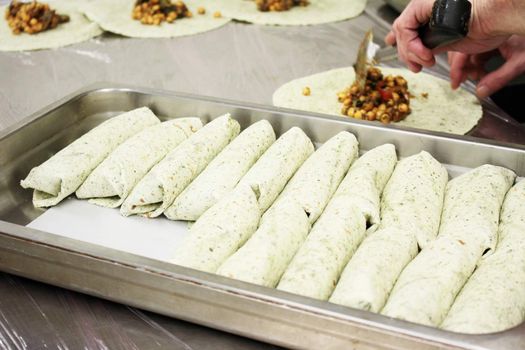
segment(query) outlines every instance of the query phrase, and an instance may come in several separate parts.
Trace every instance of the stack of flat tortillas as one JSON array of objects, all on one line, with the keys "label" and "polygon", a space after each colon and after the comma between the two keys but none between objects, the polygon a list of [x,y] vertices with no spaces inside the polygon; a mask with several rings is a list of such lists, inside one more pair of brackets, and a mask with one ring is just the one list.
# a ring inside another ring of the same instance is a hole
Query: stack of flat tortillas
[{"label": "stack of flat tortillas", "polygon": [[340,21],[356,17],[364,11],[366,4],[366,0],[351,0],[347,1],[335,0],[310,0],[308,6],[300,6],[294,7],[287,11],[276,11],[262,12],[258,10],[254,1],[244,0],[217,0],[217,3],[223,15],[237,20],[266,25],[310,25],[334,22]]},{"label": "stack of flat tortillas", "polygon": [[[391,125],[395,125],[458,134],[464,134],[470,131],[482,117],[482,109],[476,97],[465,90],[452,91],[447,81],[428,74],[422,73],[415,74],[405,69],[401,69],[381,67],[383,74],[402,75],[408,82],[409,91],[413,96],[410,101],[411,112],[406,119]],[[297,79],[285,84],[275,91],[272,102],[275,106],[335,115],[343,117],[341,113],[342,104],[338,101],[337,94],[349,86],[355,79],[355,73],[352,67],[347,67],[328,71]],[[308,96],[304,96],[302,92],[305,87],[309,87],[312,93]],[[421,94],[429,94],[426,98]]]},{"label": "stack of flat tortillas", "polygon": [[18,51],[54,48],[65,46],[84,41],[99,35],[103,32],[98,25],[88,20],[78,9],[78,5],[73,4],[69,1],[59,0],[45,2],[59,14],[69,16],[69,22],[59,24],[56,28],[35,34],[31,35],[26,33],[22,33],[18,35],[13,34],[7,23],[4,15],[6,11],[7,6],[0,6],[0,43],[0,51]]},{"label": "stack of flat tortillas", "polygon": [[[204,0],[185,0],[184,2],[194,17],[178,19],[172,23],[164,22],[159,25],[144,25],[138,20],[134,20],[131,16],[135,1],[131,0],[93,0],[84,6],[85,13],[89,18],[97,23],[105,30],[118,34],[131,37],[150,38],[160,38],[177,37],[196,34],[215,29],[222,26],[230,21],[230,19],[222,16],[218,18],[213,17],[214,12],[220,10],[219,4],[214,1]],[[205,8],[206,13],[202,15],[196,12],[199,7]]]}]

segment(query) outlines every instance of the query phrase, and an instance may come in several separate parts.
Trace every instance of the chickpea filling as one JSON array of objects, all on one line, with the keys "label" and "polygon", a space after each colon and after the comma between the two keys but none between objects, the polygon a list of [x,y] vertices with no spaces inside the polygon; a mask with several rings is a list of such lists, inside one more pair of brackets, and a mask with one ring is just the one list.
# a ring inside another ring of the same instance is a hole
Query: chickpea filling
[{"label": "chickpea filling", "polygon": [[348,88],[338,94],[338,99],[343,105],[341,112],[344,115],[357,119],[362,119],[372,121],[377,120],[386,124],[403,120],[410,114],[410,95],[407,81],[401,76],[388,75],[384,77],[380,69],[376,67],[370,67],[367,72],[365,90],[361,92],[355,82]]},{"label": "chickpea filling", "polygon": [[30,34],[34,34],[56,28],[59,24],[64,23],[69,21],[69,16],[57,14],[55,11],[50,8],[48,4],[42,3],[35,1],[24,3],[14,0],[9,5],[6,10],[5,17],[12,33],[17,35],[24,32]]},{"label": "chickpea filling", "polygon": [[138,20],[145,25],[159,25],[163,22],[173,23],[176,19],[189,18],[193,16],[192,12],[188,10],[187,6],[185,5],[183,1],[175,1],[174,3],[170,0],[136,0],[132,13],[132,17],[134,20]]},{"label": "chickpea filling", "polygon": [[256,5],[258,10],[263,12],[274,11],[287,11],[294,7],[299,6],[305,6],[309,5],[309,0],[255,0]]}]

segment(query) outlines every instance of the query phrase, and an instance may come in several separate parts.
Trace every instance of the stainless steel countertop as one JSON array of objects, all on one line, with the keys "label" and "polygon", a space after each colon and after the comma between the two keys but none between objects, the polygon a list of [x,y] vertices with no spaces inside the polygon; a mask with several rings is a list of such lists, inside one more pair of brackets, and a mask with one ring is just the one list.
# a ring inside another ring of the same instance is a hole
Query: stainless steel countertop
[{"label": "stainless steel countertop", "polygon": [[[231,23],[217,30],[199,35],[175,39],[133,39],[107,34],[93,40],[64,48],[25,53],[0,53],[0,130],[64,96],[91,83],[103,81],[194,93],[257,103],[271,103],[271,95],[278,86],[292,79],[352,63],[357,45],[365,30],[374,25],[369,16],[363,15],[352,20],[339,23],[308,27],[268,27],[237,23]],[[19,349],[41,349],[45,348],[72,349],[150,349],[269,349],[275,347],[247,339],[73,292],[6,274],[0,274],[0,347]],[[389,20],[394,14],[378,0],[370,0],[367,10]],[[386,30],[376,26],[375,30],[382,35]]]}]

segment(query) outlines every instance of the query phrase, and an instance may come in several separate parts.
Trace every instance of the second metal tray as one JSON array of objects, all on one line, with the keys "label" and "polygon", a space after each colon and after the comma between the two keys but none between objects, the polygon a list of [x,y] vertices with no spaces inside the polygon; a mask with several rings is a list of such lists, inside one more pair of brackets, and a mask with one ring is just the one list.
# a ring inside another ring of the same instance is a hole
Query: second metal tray
[{"label": "second metal tray", "polygon": [[399,349],[470,348],[511,349],[522,348],[525,343],[525,324],[503,332],[486,335],[470,335],[454,333],[401,321],[364,311],[352,309],[177,266],[25,227],[44,211],[31,206],[31,193],[19,187],[19,182],[30,170],[98,123],[120,112],[147,105],[158,115],[166,117],[199,116],[206,121],[228,111],[245,127],[261,119],[269,120],[279,135],[294,125],[300,127],[316,142],[322,143],[339,131],[348,130],[358,137],[361,149],[366,150],[388,142],[395,143],[399,156],[404,157],[425,150],[434,155],[440,162],[454,166],[470,168],[487,163],[508,167],[521,176],[525,176],[525,147],[437,133],[408,131],[394,126],[382,127],[363,122],[319,115],[155,90],[104,85],[97,85],[82,90],[46,108],[0,134],[0,258],[0,270],[227,331],[284,346],[317,349],[343,348],[384,349]]}]

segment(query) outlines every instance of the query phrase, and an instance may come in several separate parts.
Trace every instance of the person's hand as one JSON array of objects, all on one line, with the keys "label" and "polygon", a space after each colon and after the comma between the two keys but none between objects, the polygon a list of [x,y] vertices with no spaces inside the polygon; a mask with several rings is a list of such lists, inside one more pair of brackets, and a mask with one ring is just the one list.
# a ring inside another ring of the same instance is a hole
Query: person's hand
[{"label": "person's hand", "polygon": [[[457,52],[453,52],[449,53],[450,75],[452,88],[455,89],[462,83],[469,78],[473,80],[479,80],[477,87],[477,95],[481,98],[487,97],[503,87],[510,81],[517,76],[525,72],[525,36],[520,36],[514,35],[507,40],[496,50],[491,51],[479,54],[468,54]],[[492,57],[500,53],[506,62],[500,68],[490,73],[486,72],[484,67],[486,62]]]},{"label": "person's hand", "polygon": [[466,38],[450,45],[445,46],[433,51],[425,47],[418,35],[418,29],[429,21],[434,0],[412,0],[393,24],[392,31],[385,37],[385,42],[390,45],[397,45],[399,58],[406,63],[409,69],[414,72],[418,72],[424,67],[429,67],[435,64],[435,54],[447,51],[460,51],[464,53],[472,54],[490,51],[497,48],[508,39],[509,35],[501,34],[498,30],[498,21],[503,13],[502,8],[495,10],[494,6],[498,5],[510,7],[510,3],[503,3],[497,0],[477,0],[472,2],[472,11],[468,34]]}]

